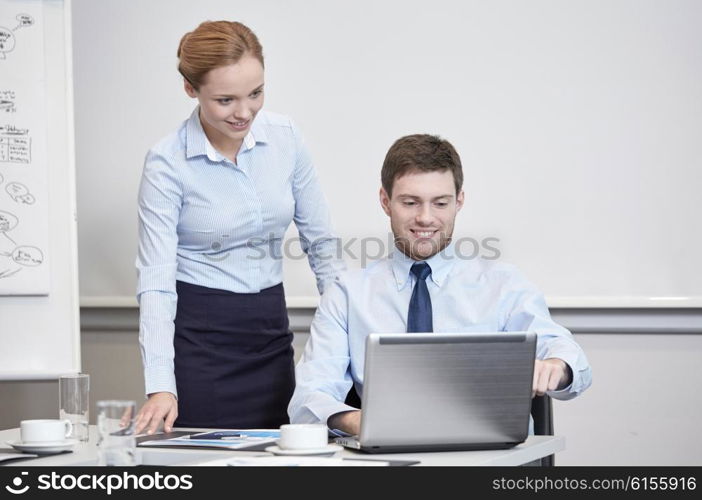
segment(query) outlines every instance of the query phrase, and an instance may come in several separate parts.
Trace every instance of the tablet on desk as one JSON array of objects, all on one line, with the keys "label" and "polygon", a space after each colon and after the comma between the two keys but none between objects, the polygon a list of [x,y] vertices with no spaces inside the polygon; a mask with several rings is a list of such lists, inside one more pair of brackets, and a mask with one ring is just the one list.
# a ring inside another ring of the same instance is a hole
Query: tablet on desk
[{"label": "tablet on desk", "polygon": [[264,451],[266,447],[276,442],[280,435],[279,429],[223,429],[222,430],[205,432],[179,431],[155,435],[141,436],[137,439],[137,446],[144,447],[214,449],[256,451]]}]

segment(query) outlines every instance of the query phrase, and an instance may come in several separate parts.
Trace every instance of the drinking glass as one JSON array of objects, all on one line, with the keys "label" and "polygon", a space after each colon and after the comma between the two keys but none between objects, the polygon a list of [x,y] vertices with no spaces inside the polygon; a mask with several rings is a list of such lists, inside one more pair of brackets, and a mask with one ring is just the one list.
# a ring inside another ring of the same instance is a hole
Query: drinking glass
[{"label": "drinking glass", "polygon": [[64,375],[59,378],[59,418],[62,420],[69,420],[72,425],[72,430],[68,438],[75,439],[84,442],[88,442],[89,400],[89,392],[90,378],[88,374],[80,373]]},{"label": "drinking glass", "polygon": [[98,465],[117,466],[131,466],[136,465],[136,443],[134,435],[134,421],[136,413],[136,401],[117,400],[97,401],[98,457]]}]

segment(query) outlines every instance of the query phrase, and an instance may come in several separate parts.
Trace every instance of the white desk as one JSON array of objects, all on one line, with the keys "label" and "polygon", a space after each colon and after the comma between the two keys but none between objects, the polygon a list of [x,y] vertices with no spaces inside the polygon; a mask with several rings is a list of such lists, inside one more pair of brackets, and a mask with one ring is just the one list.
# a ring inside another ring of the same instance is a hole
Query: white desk
[{"label": "white desk", "polygon": [[[525,442],[513,448],[503,450],[415,453],[369,454],[346,449],[341,452],[341,457],[362,457],[383,460],[419,460],[421,466],[515,466],[531,462],[565,449],[565,438],[561,436],[530,436]],[[252,456],[271,455],[265,452],[226,451],[222,450],[142,448],[138,448],[140,463],[146,465],[192,465],[229,456]],[[97,450],[96,445],[96,427],[90,425],[90,441],[76,445],[73,452],[47,456],[29,460],[4,462],[8,466],[85,466],[96,465]],[[19,439],[19,428],[0,431],[0,448],[10,448],[6,441]]]}]

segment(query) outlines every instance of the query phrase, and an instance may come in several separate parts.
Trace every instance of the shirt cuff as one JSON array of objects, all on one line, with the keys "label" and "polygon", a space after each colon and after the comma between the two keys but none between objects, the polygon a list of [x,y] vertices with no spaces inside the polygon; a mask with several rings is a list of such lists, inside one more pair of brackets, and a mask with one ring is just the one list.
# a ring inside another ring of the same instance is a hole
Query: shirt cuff
[{"label": "shirt cuff", "polygon": [[544,359],[555,358],[560,359],[565,362],[567,366],[571,370],[572,377],[570,384],[563,388],[553,391],[548,391],[547,394],[554,399],[563,400],[572,399],[583,391],[581,377],[578,369],[577,360],[577,356],[570,353],[561,352],[563,353],[551,353]]},{"label": "shirt cuff", "polygon": [[343,403],[338,403],[338,402],[334,405],[329,405],[322,410],[321,414],[315,412],[319,417],[321,423],[328,426],[327,422],[331,416],[336,415],[334,414],[350,411],[357,411],[360,409],[353,407],[349,406]]},{"label": "shirt cuff", "polygon": [[172,367],[146,367],[144,372],[146,395],[158,392],[169,392],[178,397],[176,386],[175,377]]},{"label": "shirt cuff", "polygon": [[[319,423],[327,426],[328,418],[337,413],[348,411],[354,411],[359,409],[350,406],[333,398],[332,396],[322,393],[317,393],[307,399],[307,401],[300,406],[299,409],[291,414],[291,423]],[[311,421],[313,418],[315,422]]]}]

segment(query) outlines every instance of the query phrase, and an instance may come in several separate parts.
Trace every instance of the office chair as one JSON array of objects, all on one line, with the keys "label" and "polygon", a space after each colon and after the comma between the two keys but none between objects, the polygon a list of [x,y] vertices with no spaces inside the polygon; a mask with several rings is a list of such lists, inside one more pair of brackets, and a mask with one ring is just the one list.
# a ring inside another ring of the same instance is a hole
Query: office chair
[{"label": "office chair", "polygon": [[[534,421],[534,435],[553,435],[553,411],[551,398],[547,395],[542,396],[537,396],[532,399],[531,414]],[[352,386],[346,398],[345,403],[350,406],[361,409],[361,400],[354,387]],[[551,467],[555,465],[555,456],[552,455],[541,458],[541,466],[547,467]]]},{"label": "office chair", "polygon": [[350,391],[349,391],[345,400],[345,404],[356,408],[361,409],[361,401],[359,395],[352,384]]},{"label": "office chair", "polygon": [[[543,396],[535,396],[532,400],[531,413],[534,423],[534,435],[554,435],[552,400],[547,394]],[[549,455],[541,459],[541,465],[545,467],[551,467],[555,465],[555,455]]]}]

